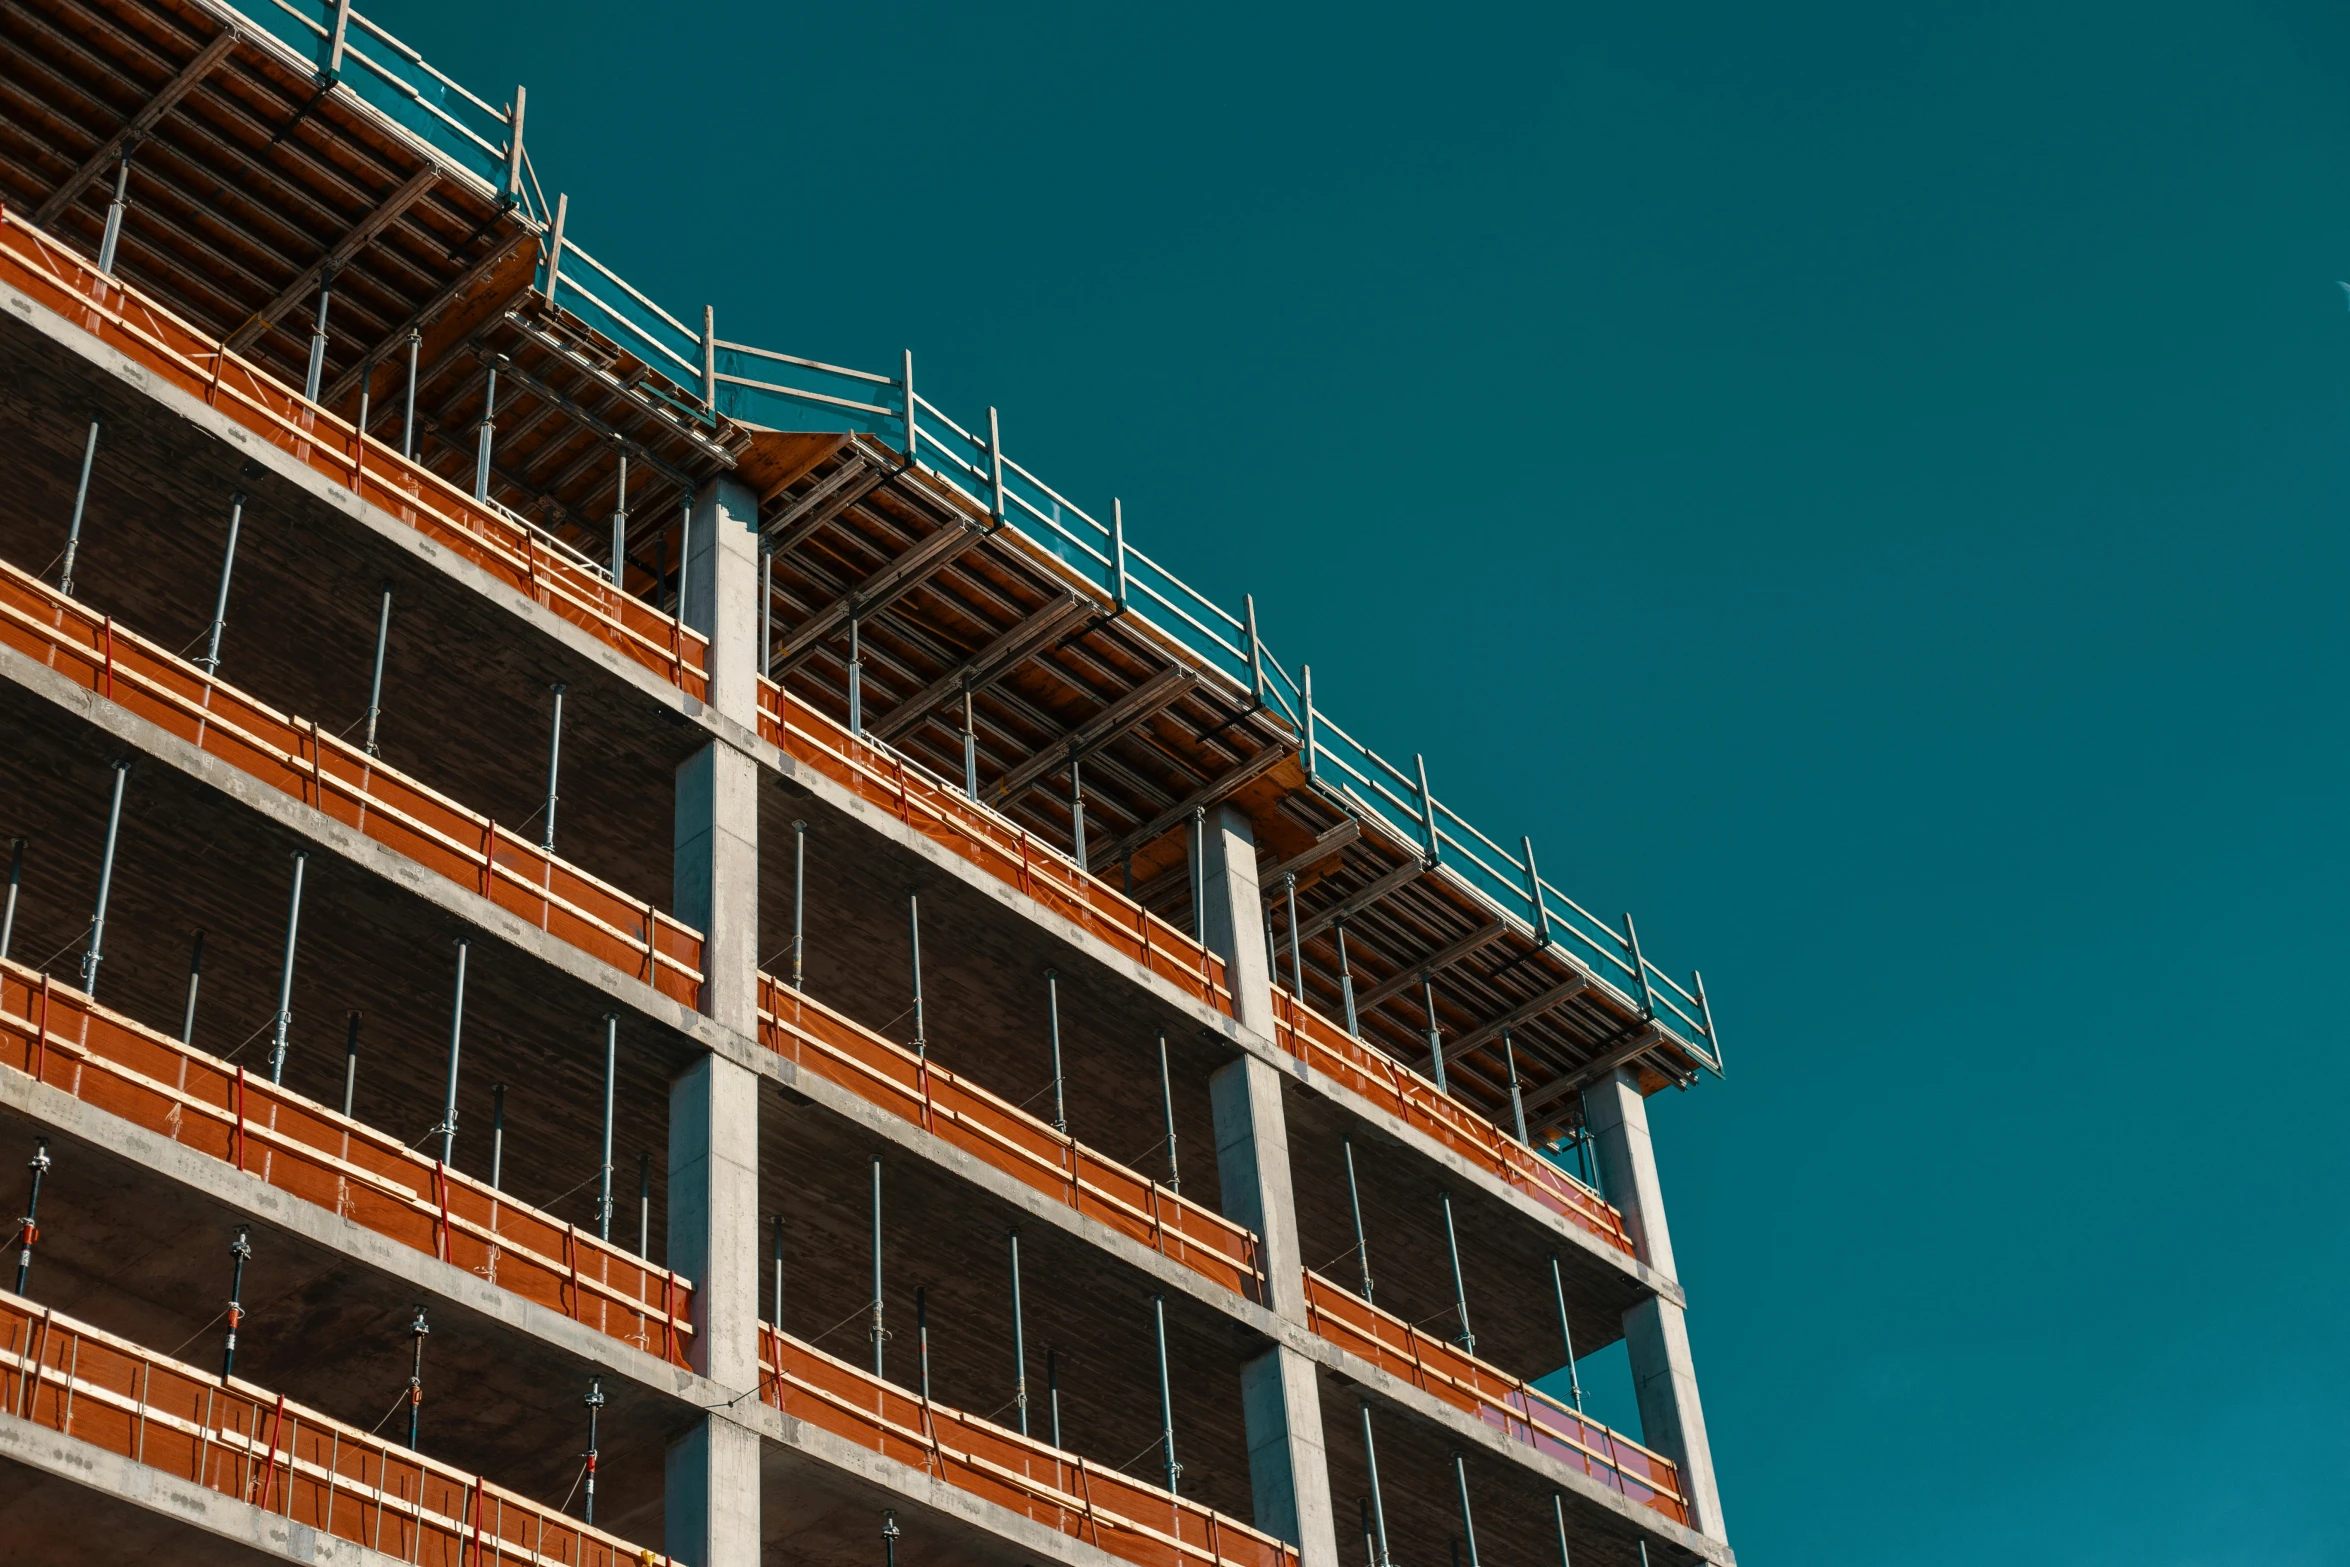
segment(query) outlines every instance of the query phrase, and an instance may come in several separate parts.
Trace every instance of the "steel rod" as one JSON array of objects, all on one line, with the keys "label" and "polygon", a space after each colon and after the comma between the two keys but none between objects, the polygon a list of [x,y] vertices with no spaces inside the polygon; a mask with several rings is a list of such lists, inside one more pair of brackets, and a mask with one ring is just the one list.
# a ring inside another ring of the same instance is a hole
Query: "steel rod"
[{"label": "steel rod", "polygon": [[1461,1330],[1457,1340],[1471,1356],[1475,1354],[1475,1340],[1467,1305],[1452,1202],[1448,1189],[1440,1189],[1440,1199],[1457,1312]]},{"label": "steel rod", "polygon": [[1166,1031],[1162,1029],[1157,1032],[1158,1052],[1168,1174],[1168,1185],[1171,1192],[1180,1194],[1180,1177],[1177,1150],[1177,1137],[1172,1093],[1169,1049]]},{"label": "steel rod", "polygon": [[1012,1345],[1015,1364],[1014,1400],[1019,1430],[1024,1437],[1029,1434],[1028,1394],[1026,1372],[1024,1326],[1019,1243],[1019,1230],[1015,1227],[1008,1232],[1012,1319]]},{"label": "steel rod", "polygon": [[559,681],[550,684],[553,699],[546,782],[542,850],[551,854],[554,847],[558,798],[558,784],[563,721],[563,707],[566,685]]},{"label": "steel rod", "polygon": [[99,968],[103,960],[103,941],[118,844],[120,822],[130,761],[118,758],[112,763],[113,774],[99,881],[87,946],[81,964],[82,989],[94,998]]},{"label": "steel rod", "polygon": [[1577,1413],[1582,1413],[1583,1398],[1567,1307],[1564,1294],[1561,1268],[1557,1252],[1551,1252],[1548,1258],[1549,1268],[1570,1381],[1571,1400]]},{"label": "steel rod", "polygon": [[1058,1392],[1057,1363],[1057,1350],[1049,1346],[1046,1353],[1046,1373],[1051,1445],[1058,1450],[1063,1450]]},{"label": "steel rod", "polygon": [[1068,1129],[1065,1105],[1065,1084],[1058,1000],[1057,972],[1048,968],[1045,974],[1048,992],[1048,1015],[1052,1074],[1053,1122],[1056,1131],[1066,1134]]},{"label": "steel rod", "polygon": [[1190,878],[1192,897],[1192,935],[1195,941],[1205,944],[1205,868],[1204,864],[1205,842],[1205,807],[1193,807],[1190,852]]},{"label": "steel rod", "polygon": [[448,1038],[443,1116],[439,1129],[441,1136],[441,1163],[452,1166],[454,1140],[457,1124],[457,1104],[469,945],[468,939],[458,938],[455,942],[455,968],[452,1007]]},{"label": "steel rod", "polygon": [[1572,1567],[1565,1520],[1562,1493],[1554,1491],[1552,1497],[1554,1520],[1557,1536],[1560,1560],[1560,1567]]},{"label": "steel rod", "polygon": [[392,584],[386,582],[381,588],[378,622],[372,660],[369,696],[363,749],[371,757],[379,755],[379,722],[381,713],[383,681],[393,594]]},{"label": "steel rod", "polygon": [[1355,1237],[1360,1281],[1360,1294],[1367,1304],[1373,1299],[1373,1283],[1368,1261],[1367,1243],[1351,1136],[1342,1139],[1350,1208]]},{"label": "steel rod", "polygon": [[927,1403],[931,1397],[929,1346],[927,1326],[927,1288],[918,1285],[915,1296],[917,1323],[918,1382],[921,1399]]},{"label": "steel rod", "polygon": [[361,1013],[355,1010],[347,1013],[346,1059],[341,1110],[346,1120],[354,1116],[356,1073],[358,1060]]},{"label": "steel rod", "polygon": [[14,1293],[21,1297],[27,1293],[29,1270],[38,1236],[38,1205],[45,1176],[51,1166],[48,1137],[38,1137],[36,1141],[36,1151],[29,1164],[30,1177],[28,1203],[20,1228],[20,1246]]},{"label": "steel rod", "polygon": [[74,596],[74,574],[76,569],[86,507],[100,427],[100,419],[92,417],[82,459],[66,545],[61,565],[60,592],[69,599]]},{"label": "steel rod", "polygon": [[277,1011],[274,1018],[271,1054],[271,1080],[274,1085],[281,1082],[289,1042],[291,992],[308,852],[296,850],[292,856],[292,871],[287,920],[282,950]]},{"label": "steel rod", "polygon": [[200,928],[193,932],[188,978],[183,1007],[183,1015],[180,1042],[192,1046],[200,984],[204,938],[204,932]]},{"label": "steel rod", "polygon": [[1169,1363],[1163,1294],[1154,1292],[1152,1296],[1159,1391],[1160,1395],[1166,1488],[1170,1495],[1178,1495],[1181,1467],[1176,1456]]},{"label": "steel rod", "polygon": [[780,1332],[783,1326],[784,1264],[784,1217],[779,1212],[772,1219],[772,1272],[770,1325]]},{"label": "steel rod", "polygon": [[220,651],[225,625],[225,615],[241,527],[241,517],[246,498],[242,491],[232,492],[229,521],[213,613],[208,629],[206,652],[200,661],[208,677],[215,674],[220,660]]},{"label": "steel rod", "polygon": [[761,577],[760,598],[760,671],[763,678],[773,679],[773,636],[772,632],[774,552],[763,539],[760,550]]},{"label": "steel rod", "polygon": [[614,1207],[612,1184],[614,1167],[613,1153],[616,1087],[617,1033],[618,1018],[616,1012],[604,1015],[604,1060],[598,1196],[596,1207],[599,1239],[609,1241]]}]

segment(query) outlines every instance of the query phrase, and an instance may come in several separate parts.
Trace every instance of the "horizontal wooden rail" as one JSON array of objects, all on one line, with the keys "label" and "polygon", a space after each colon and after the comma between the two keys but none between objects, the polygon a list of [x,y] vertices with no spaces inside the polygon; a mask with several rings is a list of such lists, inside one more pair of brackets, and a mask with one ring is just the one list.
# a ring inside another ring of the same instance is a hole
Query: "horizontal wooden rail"
[{"label": "horizontal wooden rail", "polygon": [[887,747],[857,737],[825,715],[792,698],[773,681],[760,680],[760,734],[796,760],[807,763],[867,801],[885,808],[903,823],[1100,939],[1151,972],[1226,1016],[1235,1016],[1223,960],[1008,820],[937,781]]},{"label": "horizontal wooden rail", "polygon": [[679,1367],[690,1366],[694,1284],[399,1144],[382,1133],[96,1004],[88,996],[12,961],[0,960],[0,1064],[214,1158],[416,1251],[432,1255]]},{"label": "horizontal wooden rail", "polygon": [[213,1376],[14,1295],[0,1291],[0,1410],[325,1534],[421,1567],[503,1567],[510,1563],[563,1563],[570,1567],[634,1567],[668,1560],[474,1475],[417,1454],[248,1383]]},{"label": "horizontal wooden rail", "polygon": [[1671,1461],[1586,1418],[1527,1383],[1469,1355],[1461,1347],[1433,1337],[1308,1270],[1304,1275],[1309,1326],[1316,1334],[1493,1426],[1507,1437],[1573,1466],[1637,1503],[1687,1525],[1687,1504],[1678,1489],[1677,1468]]},{"label": "horizontal wooden rail", "polygon": [[601,572],[496,506],[475,500],[465,491],[302,396],[129,286],[98,272],[92,262],[0,205],[0,279],[180,390],[198,398],[256,435],[696,698],[708,699],[707,638],[614,586]]},{"label": "horizontal wooden rail", "polygon": [[785,1413],[1141,1567],[1298,1567],[1297,1549],[1235,1520],[1129,1476],[888,1383],[761,1323],[762,1396]]},{"label": "horizontal wooden rail", "polygon": [[1284,990],[1274,990],[1275,1042],[1295,1059],[1333,1079],[1391,1115],[1472,1162],[1506,1186],[1518,1190],[1628,1256],[1637,1255],[1619,1211],[1581,1183],[1506,1134],[1486,1118],[1443,1093],[1382,1051],[1351,1035]]},{"label": "horizontal wooden rail", "polygon": [[281,713],[129,631],[13,565],[0,560],[0,641],[126,709],[517,915],[550,934],[690,1006],[699,1006],[703,944],[700,933],[580,870],[319,728],[316,722]]},{"label": "horizontal wooden rail", "polygon": [[1030,1114],[762,973],[759,1002],[763,1043],[783,1057],[841,1086],[1209,1279],[1254,1301],[1265,1299],[1256,1236],[1245,1228],[1108,1159]]}]

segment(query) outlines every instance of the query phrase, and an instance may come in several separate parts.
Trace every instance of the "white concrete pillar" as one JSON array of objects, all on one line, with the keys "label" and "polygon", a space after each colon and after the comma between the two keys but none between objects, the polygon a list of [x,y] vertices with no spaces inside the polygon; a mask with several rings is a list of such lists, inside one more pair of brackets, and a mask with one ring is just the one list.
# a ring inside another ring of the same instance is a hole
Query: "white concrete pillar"
[{"label": "white concrete pillar", "polygon": [[[1218,1069],[1210,1081],[1220,1191],[1226,1216],[1256,1232],[1268,1286],[1267,1303],[1276,1314],[1302,1325],[1305,1313],[1303,1275],[1279,1073],[1255,1056],[1244,1055]],[[1277,1345],[1243,1367],[1242,1395],[1255,1524],[1298,1546],[1304,1567],[1337,1567],[1336,1537],[1313,1363]],[[1201,881],[1207,946],[1224,958],[1242,1024],[1265,1034],[1271,1033],[1270,975],[1262,935],[1262,905],[1252,833],[1245,815],[1228,807],[1209,812],[1203,834],[1205,862],[1194,871]]]},{"label": "white concrete pillar", "polygon": [[[695,1369],[732,1394],[757,1387],[758,1237],[758,1078],[749,1069],[709,1054],[670,1084],[667,1265],[696,1282]],[[716,741],[687,759],[677,770],[673,838],[673,908],[680,919],[704,932],[702,1012],[744,1038],[757,1038],[758,765],[751,755]],[[742,486],[724,478],[705,487],[694,510],[684,572],[687,623],[711,636],[711,707],[755,734],[758,584],[754,501]],[[710,1413],[669,1448],[665,1468],[664,1550],[688,1567],[754,1567],[759,1559],[759,1437],[730,1410]]]},{"label": "white concrete pillar", "polygon": [[[1623,1320],[1645,1443],[1675,1461],[1690,1501],[1693,1526],[1711,1538],[1727,1540],[1683,1308],[1660,1297],[1651,1297],[1626,1312]],[[1632,1072],[1621,1069],[1584,1091],[1585,1121],[1596,1145],[1605,1196],[1620,1209],[1641,1260],[1668,1278],[1675,1276],[1673,1252],[1643,1097]]]}]

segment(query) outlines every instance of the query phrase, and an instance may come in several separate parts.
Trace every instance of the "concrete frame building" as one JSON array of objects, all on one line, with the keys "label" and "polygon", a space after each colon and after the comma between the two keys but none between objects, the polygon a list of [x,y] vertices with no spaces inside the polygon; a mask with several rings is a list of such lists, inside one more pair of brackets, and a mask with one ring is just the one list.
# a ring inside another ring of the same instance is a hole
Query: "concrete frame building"
[{"label": "concrete frame building", "polygon": [[[960,425],[917,393],[911,354],[885,374],[722,340],[712,308],[681,320],[586,254],[566,196],[548,202],[525,140],[525,92],[479,98],[345,2],[304,0],[16,0],[0,11],[0,829],[11,859],[0,931],[0,1145],[31,1164],[0,1291],[0,1559],[614,1564],[626,1561],[1228,1567],[1730,1562],[1646,1107],[1722,1066],[1708,1001],[1541,877],[1528,838],[1513,853],[1342,730],[1258,633],[1254,604],[1220,608],[1006,454],[996,412]],[[1645,1443],[1532,1382],[1622,1340]]]}]

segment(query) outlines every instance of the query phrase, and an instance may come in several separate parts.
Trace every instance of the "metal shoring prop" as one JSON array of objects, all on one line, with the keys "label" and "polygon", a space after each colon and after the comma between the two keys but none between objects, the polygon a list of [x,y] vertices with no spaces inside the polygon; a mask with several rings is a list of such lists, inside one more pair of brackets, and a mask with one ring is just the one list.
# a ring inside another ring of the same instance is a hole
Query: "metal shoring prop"
[{"label": "metal shoring prop", "polygon": [[901,1532],[894,1509],[885,1508],[883,1528],[881,1532],[885,1550],[885,1567],[896,1567],[895,1558],[895,1546]]},{"label": "metal shoring prop", "polygon": [[1340,984],[1345,1026],[1350,1035],[1360,1038],[1354,989],[1345,939],[1345,919],[1342,915],[1332,922],[1340,968]]},{"label": "metal shoring prop", "polygon": [[1572,1567],[1571,1554],[1569,1550],[1564,1516],[1562,1492],[1553,1491],[1552,1498],[1555,1525],[1557,1532],[1561,1567]]},{"label": "metal shoring prop", "polygon": [[1367,1242],[1359,1194],[1351,1136],[1342,1138],[1350,1207],[1355,1235],[1360,1281],[1360,1294],[1367,1304],[1371,1302],[1373,1293],[1372,1277],[1368,1262]]},{"label": "metal shoring prop", "polygon": [[21,1297],[26,1294],[29,1270],[38,1236],[37,1211],[44,1178],[52,1163],[49,1151],[49,1139],[44,1136],[36,1139],[36,1151],[29,1162],[30,1186],[27,1207],[20,1229],[20,1245],[14,1292]]},{"label": "metal shoring prop", "polygon": [[780,1211],[772,1219],[772,1291],[769,1323],[779,1334],[782,1330],[784,1279],[784,1262],[783,1249],[784,1219]]},{"label": "metal shoring prop", "polygon": [[807,822],[803,819],[795,819],[792,825],[794,833],[792,956],[791,985],[795,992],[804,989],[805,921],[805,885]]},{"label": "metal shoring prop", "polygon": [[927,1403],[931,1396],[929,1350],[927,1327],[926,1287],[918,1286],[915,1293],[915,1301],[917,1320],[918,1383],[921,1398]]},{"label": "metal shoring prop", "polygon": [[1571,1400],[1578,1416],[1583,1412],[1583,1396],[1563,1287],[1563,1279],[1558,1256],[1555,1251],[1549,1254],[1548,1260],[1570,1381]]},{"label": "metal shoring prop", "polygon": [[1525,1116],[1522,1092],[1514,1056],[1514,1043],[1510,1029],[1504,1026],[1502,1033],[1506,1069],[1509,1081],[1510,1098],[1517,1137],[1520,1143],[1532,1148]]},{"label": "metal shoring prop", "polygon": [[1293,998],[1300,1003],[1304,1003],[1302,960],[1295,892],[1296,880],[1294,872],[1285,872],[1283,880],[1290,948],[1291,986]]},{"label": "metal shoring prop", "polygon": [[1058,1393],[1057,1364],[1057,1349],[1048,1346],[1046,1357],[1046,1373],[1051,1443],[1056,1450],[1063,1450]]},{"label": "metal shoring prop", "polygon": [[346,1119],[352,1118],[354,1113],[355,1089],[361,1019],[361,1013],[354,1010],[347,1013],[346,1062],[341,1110]]},{"label": "metal shoring prop", "polygon": [[681,497],[681,515],[675,617],[681,625],[687,625],[687,589],[689,574],[693,498],[690,492]]},{"label": "metal shoring prop", "polygon": [[647,1262],[651,1261],[649,1243],[650,1227],[650,1178],[651,1156],[649,1151],[640,1151],[639,1168],[639,1204],[640,1214],[638,1255]]},{"label": "metal shoring prop", "polygon": [[387,582],[382,585],[372,667],[363,749],[370,758],[379,756],[378,731],[381,710],[383,679],[393,595],[392,585]]},{"label": "metal shoring prop", "polygon": [[231,495],[229,521],[213,613],[208,629],[206,653],[200,661],[208,678],[216,674],[225,624],[225,615],[246,497],[241,490]]},{"label": "metal shoring prop", "polygon": [[250,1225],[239,1224],[229,1247],[232,1260],[232,1286],[226,1315],[227,1321],[221,1377],[224,1383],[232,1377],[239,1333],[244,1313],[241,1302],[242,1286],[246,1265],[253,1253],[249,1235]]},{"label": "metal shoring prop", "polygon": [[977,771],[977,751],[973,707],[973,692],[967,676],[962,690],[964,783],[967,798],[976,803],[980,798]]},{"label": "metal shoring prop", "polygon": [[1361,1423],[1370,1490],[1369,1498],[1376,1543],[1376,1567],[1392,1567],[1379,1478],[1369,1402],[1360,1403]]},{"label": "metal shoring prop", "polygon": [[327,346],[327,324],[335,269],[327,268],[321,271],[317,308],[310,345],[304,395],[306,401],[316,404],[322,380]]},{"label": "metal shoring prop", "polygon": [[490,1184],[494,1191],[502,1190],[502,1155],[503,1149],[505,1084],[492,1084],[492,1157]]},{"label": "metal shoring prop", "polygon": [[131,168],[131,157],[136,137],[125,141],[119,155],[115,189],[107,210],[98,256],[98,271],[109,278],[113,277],[120,237],[127,208],[127,183]]},{"label": "metal shoring prop", "polygon": [[1475,1352],[1475,1337],[1472,1329],[1466,1300],[1451,1198],[1448,1189],[1440,1189],[1440,1202],[1443,1214],[1449,1261],[1461,1331],[1457,1340],[1472,1357]]},{"label": "metal shoring prop", "polygon": [[1205,826],[1205,806],[1195,806],[1192,815],[1190,858],[1192,905],[1192,933],[1194,940],[1205,944],[1205,895],[1204,880]]},{"label": "metal shoring prop", "polygon": [[61,569],[60,592],[69,599],[74,596],[73,583],[100,426],[100,419],[93,415],[86,441]]},{"label": "metal shoring prop", "polygon": [[[1020,1434],[1025,1437],[1029,1435],[1028,1399],[1019,1243],[1020,1237],[1018,1227],[1008,1231],[1012,1316],[1012,1344],[1015,1363],[1015,1380],[1014,1399]],[[925,1395],[927,1399],[927,1368],[925,1374]]]},{"label": "metal shoring prop", "polygon": [[0,960],[7,957],[11,947],[21,884],[24,861],[28,841],[23,835],[10,838],[10,863],[4,907],[0,907]]},{"label": "metal shoring prop", "polygon": [[[273,1021],[270,1073],[272,1085],[281,1083],[288,1046],[290,1026],[290,999],[308,851],[295,851],[292,856],[292,873],[287,922],[281,958],[278,1006]],[[460,996],[463,970],[460,966]]]},{"label": "metal shoring prop", "polygon": [[412,1372],[409,1381],[409,1417],[408,1446],[411,1451],[419,1451],[419,1432],[422,1397],[421,1360],[424,1341],[430,1330],[427,1322],[425,1306],[420,1303],[415,1306],[410,1329],[413,1341]]},{"label": "metal shoring prop", "polygon": [[447,1054],[443,1118],[438,1129],[442,1135],[441,1163],[453,1167],[453,1147],[457,1121],[457,1093],[459,1078],[466,974],[469,955],[469,943],[464,937],[455,940],[456,957],[452,1007]]},{"label": "metal shoring prop", "polygon": [[1358,1498],[1360,1525],[1366,1549],[1366,1567],[1375,1567],[1377,1559],[1377,1546],[1372,1524],[1369,1498],[1365,1496]]},{"label": "metal shoring prop", "polygon": [[1084,803],[1080,752],[1073,741],[1069,748],[1070,802],[1073,858],[1081,871],[1087,868]]},{"label": "metal shoring prop", "polygon": [[1068,1129],[1065,1107],[1062,1045],[1058,1003],[1057,971],[1048,968],[1045,973],[1048,990],[1048,1012],[1052,1075],[1053,1123],[1055,1130],[1066,1136]]},{"label": "metal shoring prop", "polygon": [[849,633],[849,659],[847,667],[848,727],[853,735],[862,738],[861,679],[862,675],[860,619],[853,609],[848,619]]},{"label": "metal shoring prop", "polygon": [[189,964],[188,982],[184,1000],[182,1025],[179,1038],[182,1044],[192,1045],[201,974],[204,933],[199,927],[193,934]]},{"label": "metal shoring prop", "polygon": [[1452,1455],[1463,1533],[1469,1567],[1480,1567],[1463,1455],[1456,1450]]},{"label": "metal shoring prop", "polygon": [[103,959],[103,939],[116,856],[127,775],[131,765],[129,759],[117,759],[111,764],[114,771],[102,857],[101,869],[88,942],[80,967],[83,991],[94,997],[99,967]]},{"label": "metal shoring prop", "polygon": [[1426,1021],[1426,1034],[1429,1045],[1434,1086],[1440,1094],[1448,1093],[1446,1074],[1439,1027],[1436,1014],[1431,975],[1424,972],[1422,976],[1424,1009]]},{"label": "metal shoring prop", "polygon": [[563,715],[563,700],[567,688],[563,681],[552,682],[550,688],[553,696],[545,798],[542,851],[551,854],[554,848],[558,793],[558,784]]},{"label": "metal shoring prop", "polygon": [[1157,1035],[1168,1170],[1168,1187],[1171,1193],[1180,1195],[1180,1178],[1177,1154],[1177,1137],[1172,1096],[1169,1051],[1166,1031],[1162,1028]]},{"label": "metal shoring prop", "polygon": [[922,986],[918,894],[909,892],[909,925],[911,949],[912,1011],[914,1026],[913,1046],[918,1057],[926,1057],[926,1029]]},{"label": "metal shoring prop", "polygon": [[488,364],[485,368],[486,377],[484,411],[477,428],[477,448],[474,499],[478,502],[487,502],[495,432],[494,409],[496,389],[496,367]]},{"label": "metal shoring prop", "polygon": [[871,1158],[871,1251],[873,1291],[871,1301],[872,1318],[870,1331],[876,1379],[884,1378],[884,1349],[887,1337],[884,1321],[883,1264],[881,1218],[882,1160],[878,1153]]},{"label": "metal shoring prop", "polygon": [[774,551],[769,540],[762,538],[760,544],[761,577],[760,600],[760,673],[763,678],[773,679],[773,642],[772,638],[773,600],[773,571]]},{"label": "metal shoring prop", "polygon": [[588,1412],[588,1442],[585,1457],[584,1490],[584,1522],[592,1526],[595,1520],[595,1490],[598,1456],[598,1428],[600,1412],[606,1401],[600,1386],[600,1376],[591,1376],[591,1389],[582,1401]]},{"label": "metal shoring prop", "polygon": [[421,339],[420,329],[412,328],[407,339],[407,370],[401,452],[403,458],[413,459],[415,450],[415,412]]},{"label": "metal shoring prop", "polygon": [[626,593],[624,570],[626,560],[627,506],[627,452],[624,446],[618,452],[615,507],[611,519],[611,579],[616,589]]},{"label": "metal shoring prop", "polygon": [[1549,946],[1553,940],[1547,909],[1541,897],[1541,883],[1529,835],[1522,835],[1521,842],[1527,874],[1529,898],[1533,915],[1534,938],[1537,948]]},{"label": "metal shoring prop", "polygon": [[604,1017],[604,1087],[602,1109],[598,1194],[596,1208],[599,1239],[609,1242],[614,1205],[612,1189],[617,1047],[617,1013],[606,1013]]},{"label": "metal shoring prop", "polygon": [[1166,1487],[1170,1495],[1178,1495],[1181,1466],[1176,1456],[1163,1293],[1155,1292],[1151,1296],[1153,1306],[1158,1378],[1162,1416],[1162,1430]]}]

